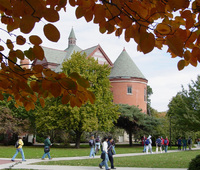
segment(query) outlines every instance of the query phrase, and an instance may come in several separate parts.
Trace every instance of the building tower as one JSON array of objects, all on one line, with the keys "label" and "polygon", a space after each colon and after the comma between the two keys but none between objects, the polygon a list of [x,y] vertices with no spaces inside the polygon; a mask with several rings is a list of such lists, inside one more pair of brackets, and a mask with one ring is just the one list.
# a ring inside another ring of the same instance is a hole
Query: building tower
[{"label": "building tower", "polygon": [[145,113],[147,113],[147,84],[148,80],[147,80],[139,69],[128,54],[125,49],[124,49],[117,59],[114,63],[114,66],[111,71],[109,78],[112,87],[111,90],[113,93],[113,102],[116,104],[125,104],[138,106]]}]

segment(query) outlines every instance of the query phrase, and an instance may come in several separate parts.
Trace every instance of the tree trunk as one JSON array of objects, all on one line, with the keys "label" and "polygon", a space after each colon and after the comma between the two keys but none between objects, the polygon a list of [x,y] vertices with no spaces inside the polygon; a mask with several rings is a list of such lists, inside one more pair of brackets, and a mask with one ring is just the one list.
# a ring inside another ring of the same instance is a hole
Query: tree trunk
[{"label": "tree trunk", "polygon": [[132,146],[132,131],[129,131],[129,145]]},{"label": "tree trunk", "polygon": [[80,148],[80,141],[82,133],[83,132],[80,132],[76,131],[76,139],[75,146],[76,148]]}]

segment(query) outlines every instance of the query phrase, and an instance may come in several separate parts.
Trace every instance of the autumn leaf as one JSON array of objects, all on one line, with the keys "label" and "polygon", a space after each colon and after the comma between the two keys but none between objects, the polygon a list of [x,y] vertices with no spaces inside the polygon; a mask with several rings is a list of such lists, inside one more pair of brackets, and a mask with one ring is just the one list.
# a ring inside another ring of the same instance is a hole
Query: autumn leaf
[{"label": "autumn leaf", "polygon": [[165,35],[169,34],[171,31],[171,27],[170,26],[166,24],[161,23],[157,25],[156,30],[158,33]]},{"label": "autumn leaf", "polygon": [[26,39],[22,36],[20,35],[16,37],[16,41],[18,45],[24,45],[26,43]]},{"label": "autumn leaf", "polygon": [[175,35],[171,36],[168,36],[166,42],[166,43],[171,51],[176,55],[182,57],[183,55],[183,45],[184,47],[183,41],[180,40],[182,39],[180,39]]},{"label": "autumn leaf", "polygon": [[50,22],[55,22],[59,20],[59,15],[57,11],[53,8],[45,8],[44,12],[43,13],[45,19]]},{"label": "autumn leaf", "polygon": [[146,33],[142,33],[142,35],[140,35],[139,45],[141,50],[144,54],[148,53],[154,49],[155,43],[155,39],[153,34],[151,33],[150,33],[144,32]]},{"label": "autumn leaf", "polygon": [[43,109],[45,105],[45,102],[43,98],[40,98],[39,100],[42,107]]},{"label": "autumn leaf", "polygon": [[31,32],[35,25],[36,19],[30,15],[26,15],[24,16],[23,16],[20,22],[20,31],[26,34]]},{"label": "autumn leaf", "polygon": [[54,25],[50,24],[47,24],[45,25],[43,30],[46,37],[48,39],[51,41],[56,42],[60,39],[60,33],[56,27]]},{"label": "autumn leaf", "polygon": [[185,60],[180,60],[178,63],[178,69],[179,71],[183,69],[184,69],[185,65]]},{"label": "autumn leaf", "polygon": [[40,37],[36,35],[33,35],[29,37],[30,42],[35,45],[39,45],[43,42],[42,41]]}]

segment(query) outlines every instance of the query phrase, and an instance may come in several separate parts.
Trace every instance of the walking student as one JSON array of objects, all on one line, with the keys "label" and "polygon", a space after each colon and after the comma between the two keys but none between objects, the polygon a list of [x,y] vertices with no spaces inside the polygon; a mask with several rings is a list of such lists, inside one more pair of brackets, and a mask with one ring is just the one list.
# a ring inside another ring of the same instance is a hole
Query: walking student
[{"label": "walking student", "polygon": [[182,142],[181,137],[179,137],[178,141],[177,139],[178,150],[181,150]]},{"label": "walking student", "polygon": [[153,153],[152,150],[152,144],[151,135],[149,135],[149,136],[145,142],[146,146],[146,152],[148,155],[148,150],[150,150],[151,155]]},{"label": "walking student", "polygon": [[162,143],[160,136],[156,139],[156,152],[157,154],[160,147],[160,151],[162,154],[162,147],[161,143]]},{"label": "walking student", "polygon": [[105,167],[106,170],[110,170],[110,168],[108,166],[108,160],[109,162],[108,153],[108,142],[107,144],[108,138],[106,137],[104,137],[102,145],[102,153],[105,154],[105,158],[99,165],[99,166],[102,170],[102,166],[106,166]]},{"label": "walking student", "polygon": [[167,137],[164,139],[164,143],[165,153],[167,153],[169,142],[169,141]]},{"label": "walking student", "polygon": [[94,149],[95,145],[94,135],[92,135],[90,141],[89,139],[90,153],[89,157],[92,158],[93,157],[94,159],[95,153]]},{"label": "walking student", "polygon": [[97,138],[95,140],[95,155],[99,152],[100,148],[100,137],[98,135]]},{"label": "walking student", "polygon": [[16,148],[16,152],[12,158],[11,161],[15,162],[14,161],[15,157],[17,156],[20,151],[22,157],[22,161],[26,161],[25,158],[24,153],[22,147],[24,144],[21,137],[18,137],[18,141],[17,141],[15,146]]},{"label": "walking student", "polygon": [[111,136],[108,141],[108,154],[109,160],[111,164],[111,169],[115,169],[117,168],[114,168],[114,164],[113,153],[113,146],[112,141],[113,143],[113,139]]},{"label": "walking student", "polygon": [[42,157],[42,160],[44,160],[46,156],[47,155],[50,160],[52,159],[50,155],[50,146],[52,145],[50,141],[50,136],[47,136],[47,137],[44,142],[44,153]]}]

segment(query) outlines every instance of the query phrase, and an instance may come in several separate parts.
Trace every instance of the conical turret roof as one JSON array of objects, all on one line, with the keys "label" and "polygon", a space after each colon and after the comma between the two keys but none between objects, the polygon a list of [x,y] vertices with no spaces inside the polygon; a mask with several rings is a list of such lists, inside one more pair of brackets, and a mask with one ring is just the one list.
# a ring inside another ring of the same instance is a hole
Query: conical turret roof
[{"label": "conical turret roof", "polygon": [[126,51],[125,48],[121,53],[117,59],[114,63],[114,67],[112,68],[111,73],[109,77],[110,79],[115,78],[141,78],[146,80],[145,76],[142,73],[133,61],[129,55]]},{"label": "conical turret roof", "polygon": [[69,37],[69,39],[76,39],[74,31],[74,29],[72,27]]}]

